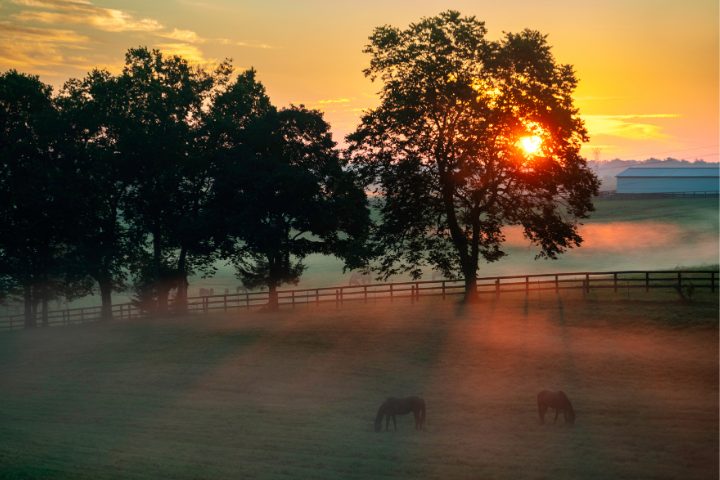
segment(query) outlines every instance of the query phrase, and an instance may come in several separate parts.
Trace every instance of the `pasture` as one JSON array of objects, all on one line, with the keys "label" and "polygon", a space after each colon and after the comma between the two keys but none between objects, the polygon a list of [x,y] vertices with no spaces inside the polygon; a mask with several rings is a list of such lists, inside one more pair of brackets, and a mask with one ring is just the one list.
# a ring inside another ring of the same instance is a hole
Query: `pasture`
[{"label": "pasture", "polygon": [[[718,476],[718,296],[709,294],[689,303],[637,293],[632,299],[604,292],[586,297],[567,291],[561,295],[503,297],[461,310],[454,302],[384,303],[287,311],[132,321],[0,334],[0,478],[106,479],[341,478],[645,479],[664,478],[705,479]],[[373,420],[378,407],[387,396],[421,395],[427,402],[426,431],[414,431],[412,415],[398,417],[398,432],[373,432]],[[565,390],[577,410],[577,425],[539,424],[534,396],[542,389]]]},{"label": "pasture", "polygon": [[[659,270],[685,267],[718,265],[720,211],[717,198],[625,198],[599,197],[594,199],[596,210],[579,230],[585,241],[580,248],[571,249],[556,260],[534,260],[538,249],[530,246],[518,227],[506,228],[506,257],[491,264],[481,263],[478,276],[489,276],[563,272],[629,270]],[[342,272],[342,261],[332,257],[315,254],[308,257],[307,268],[297,288],[313,288],[348,284],[350,274]],[[232,268],[219,263],[214,277],[205,279],[197,277],[191,279],[191,293],[195,295],[199,287],[213,287],[216,293],[223,293],[225,287],[233,293],[238,282]],[[430,268],[426,268],[424,279],[429,280],[432,276]],[[392,281],[403,281],[406,277],[393,277]]]}]

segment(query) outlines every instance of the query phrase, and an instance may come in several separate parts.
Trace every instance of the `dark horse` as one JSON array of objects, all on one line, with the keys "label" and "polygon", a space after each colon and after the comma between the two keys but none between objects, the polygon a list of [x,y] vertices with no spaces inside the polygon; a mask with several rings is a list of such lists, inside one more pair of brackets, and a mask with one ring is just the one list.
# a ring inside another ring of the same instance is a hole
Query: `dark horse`
[{"label": "dark horse", "polygon": [[537,402],[539,415],[541,423],[544,423],[545,414],[548,408],[551,408],[555,409],[555,414],[554,423],[556,422],[560,411],[563,412],[565,423],[574,424],[575,420],[575,412],[571,403],[567,396],[564,392],[560,391],[555,392],[544,390],[537,394]]},{"label": "dark horse", "polygon": [[383,417],[386,417],[386,430],[389,430],[390,419],[392,419],[394,425],[394,429],[397,430],[396,415],[404,415],[413,412],[415,421],[415,429],[420,430],[424,429],[426,407],[424,399],[415,396],[400,398],[389,397],[380,406],[374,423],[375,431],[380,433],[382,424]]}]

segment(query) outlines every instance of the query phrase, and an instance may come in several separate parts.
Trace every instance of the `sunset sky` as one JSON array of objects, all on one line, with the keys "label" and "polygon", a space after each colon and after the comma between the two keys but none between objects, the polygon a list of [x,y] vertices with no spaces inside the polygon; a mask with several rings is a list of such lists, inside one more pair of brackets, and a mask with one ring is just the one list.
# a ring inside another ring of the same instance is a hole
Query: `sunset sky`
[{"label": "sunset sky", "polygon": [[708,161],[718,161],[718,0],[514,0],[503,2],[474,1],[382,0],[345,1],[333,0],[183,0],[161,1],[131,0],[0,0],[0,68],[34,73],[57,88],[68,78],[82,76],[95,66],[119,72],[126,49],[142,45],[180,54],[197,63],[212,64],[230,56],[238,69],[254,67],[275,105],[302,104],[323,110],[338,142],[355,128],[362,110],[376,105],[379,87],[361,74],[370,58],[361,52],[374,27],[387,24],[403,28],[425,16],[432,16],[450,8],[486,21],[490,39],[498,39],[503,32],[530,28],[546,33],[558,61],[574,65],[580,82],[575,98],[592,137],[583,152],[589,159],[702,158]]}]

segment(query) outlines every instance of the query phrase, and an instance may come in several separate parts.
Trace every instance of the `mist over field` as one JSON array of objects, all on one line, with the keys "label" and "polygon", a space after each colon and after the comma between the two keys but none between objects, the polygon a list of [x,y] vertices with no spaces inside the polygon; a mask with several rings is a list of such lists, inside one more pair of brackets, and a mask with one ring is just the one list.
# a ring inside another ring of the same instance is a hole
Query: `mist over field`
[{"label": "mist over field", "polygon": [[[479,276],[515,275],[560,272],[631,270],[651,270],[718,265],[720,261],[719,209],[717,198],[613,199],[600,197],[594,200],[596,210],[580,229],[584,241],[581,247],[569,250],[556,260],[534,259],[537,251],[523,236],[520,227],[505,228],[507,256],[497,262],[480,264]],[[342,271],[342,262],[336,258],[322,255],[310,255],[306,262],[307,268],[297,286],[286,285],[281,288],[314,288],[348,284],[351,273]],[[234,293],[241,284],[235,277],[233,268],[218,262],[216,274],[209,278],[191,277],[189,295],[198,296],[201,288],[213,290],[215,294]],[[91,306],[99,304],[99,296],[94,296],[72,301],[67,306]],[[114,303],[127,302],[131,297],[127,294],[117,293],[113,295]],[[433,272],[428,267],[423,279],[431,280]],[[65,303],[54,302],[53,307],[65,307]],[[410,277],[393,277],[394,281],[406,280]],[[0,311],[9,311],[9,307],[0,307]]]},{"label": "mist over field", "polygon": [[[578,271],[674,269],[675,268],[718,264],[720,243],[717,198],[684,199],[686,198],[622,200],[598,198],[594,201],[596,208],[580,231],[584,241],[581,247],[569,250],[556,260],[534,260],[537,250],[524,238],[519,227],[510,227],[506,229],[508,255],[497,262],[480,264],[479,276],[487,276]],[[342,262],[331,257],[312,255],[307,262],[308,268],[296,288],[311,288],[347,284],[351,274],[342,272]],[[219,265],[220,269],[214,278],[205,279],[195,278],[191,280],[191,291],[204,287],[213,287],[216,293],[223,293],[224,288],[229,288],[232,293],[241,282],[235,280],[231,269]],[[433,272],[428,268],[424,279],[430,280]]]},{"label": "mist over field", "polygon": [[[693,304],[650,301],[641,292],[633,301],[597,293],[587,297],[569,293],[511,297],[460,310],[455,302],[396,303],[335,308],[312,308],[276,313],[249,313],[111,323],[7,333],[0,336],[0,461],[6,478],[140,479],[245,478],[398,478],[435,479],[471,478],[656,479],[665,478],[712,479],[718,463],[717,302],[704,297]],[[398,431],[375,433],[371,427],[379,404],[388,396],[422,395],[428,405],[425,431],[415,432],[411,415],[398,416]],[[535,395],[545,389],[566,391],[578,415],[574,427],[554,422],[551,409],[547,425],[539,425]]]}]

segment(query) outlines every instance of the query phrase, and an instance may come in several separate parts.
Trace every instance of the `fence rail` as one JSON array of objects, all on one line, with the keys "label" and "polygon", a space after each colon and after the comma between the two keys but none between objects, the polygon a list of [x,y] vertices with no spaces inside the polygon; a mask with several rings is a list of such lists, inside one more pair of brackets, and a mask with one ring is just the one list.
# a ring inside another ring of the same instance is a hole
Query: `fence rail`
[{"label": "fence rail", "polygon": [[[572,290],[581,290],[588,293],[592,290],[611,289],[615,292],[619,290],[640,289],[647,291],[658,289],[674,289],[689,297],[695,289],[715,292],[718,286],[718,271],[669,271],[630,271],[561,273],[484,277],[477,278],[477,295],[499,295],[503,293]],[[326,304],[334,302],[336,307],[352,302],[364,302],[380,300],[393,301],[405,299],[415,302],[422,297],[436,296],[444,298],[464,294],[464,279],[401,282],[286,290],[278,290],[278,303],[281,308]],[[242,293],[214,295],[188,298],[187,313],[207,313],[211,311],[249,310],[263,308],[268,304],[269,292],[248,292]],[[48,326],[61,326],[99,321],[101,317],[101,306],[53,310],[48,312]],[[113,320],[129,320],[149,315],[133,302],[112,305]],[[24,314],[0,317],[0,330],[24,328]]]}]

